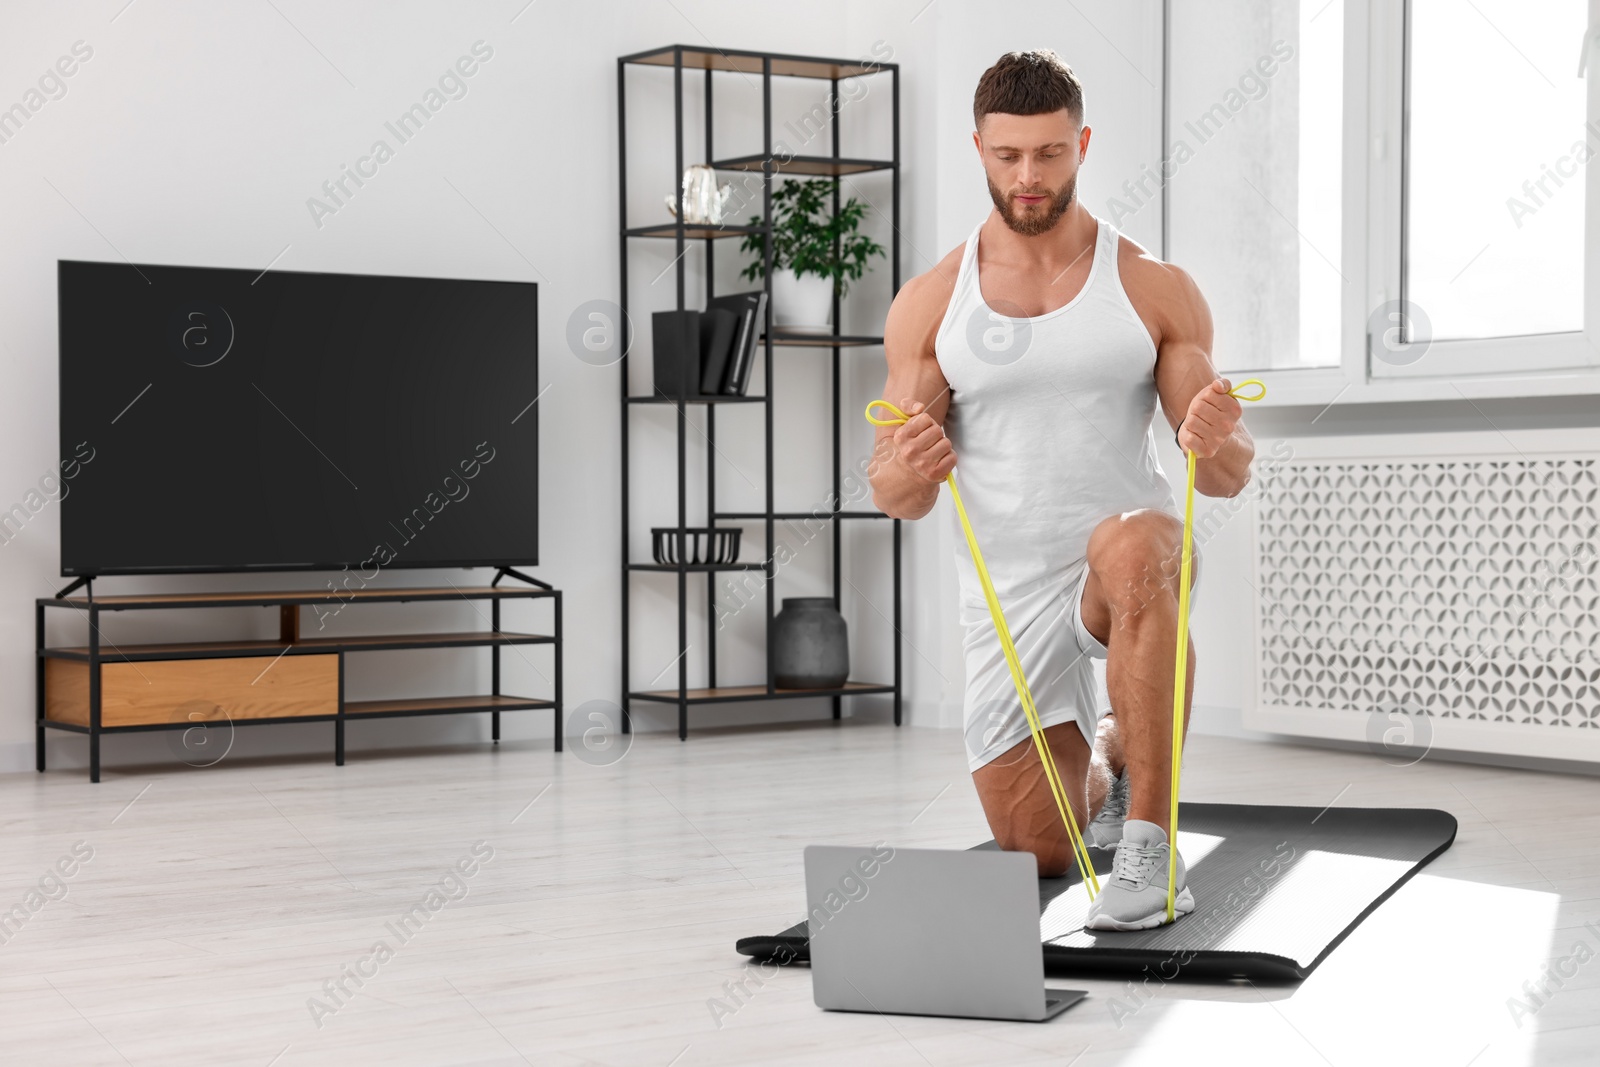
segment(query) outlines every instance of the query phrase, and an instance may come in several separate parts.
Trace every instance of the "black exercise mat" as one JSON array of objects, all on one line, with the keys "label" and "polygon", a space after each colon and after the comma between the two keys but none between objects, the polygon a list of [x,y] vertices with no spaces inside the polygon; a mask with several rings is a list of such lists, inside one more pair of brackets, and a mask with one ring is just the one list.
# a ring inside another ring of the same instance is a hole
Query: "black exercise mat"
[{"label": "black exercise mat", "polygon": [[[1058,975],[1122,974],[1146,970],[1164,980],[1186,977],[1292,980],[1304,978],[1378,905],[1454,841],[1458,823],[1450,813],[1434,809],[1331,808],[1185,803],[1180,810],[1179,839],[1197,909],[1173,924],[1137,932],[1087,931],[1082,928],[1089,901],[1076,871],[1062,878],[1040,879],[1041,931],[1047,973]],[[741,954],[782,964],[808,962],[806,922],[775,935],[740,939],[735,947]],[[1089,849],[1102,882],[1111,865],[1111,852]],[[975,846],[993,850],[994,841]]]}]

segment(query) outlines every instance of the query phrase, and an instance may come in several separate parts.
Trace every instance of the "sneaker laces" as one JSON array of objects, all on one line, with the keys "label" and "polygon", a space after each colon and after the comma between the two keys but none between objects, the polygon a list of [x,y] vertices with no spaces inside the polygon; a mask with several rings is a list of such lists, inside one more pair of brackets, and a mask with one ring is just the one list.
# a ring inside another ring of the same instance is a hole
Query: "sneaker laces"
[{"label": "sneaker laces", "polygon": [[1110,820],[1125,821],[1128,812],[1130,791],[1126,770],[1115,778],[1109,790],[1101,813]]},{"label": "sneaker laces", "polygon": [[1134,844],[1124,840],[1116,850],[1111,879],[1128,884],[1128,888],[1139,889],[1148,886],[1158,871],[1164,871],[1167,865],[1166,846],[1162,845],[1147,847]]}]

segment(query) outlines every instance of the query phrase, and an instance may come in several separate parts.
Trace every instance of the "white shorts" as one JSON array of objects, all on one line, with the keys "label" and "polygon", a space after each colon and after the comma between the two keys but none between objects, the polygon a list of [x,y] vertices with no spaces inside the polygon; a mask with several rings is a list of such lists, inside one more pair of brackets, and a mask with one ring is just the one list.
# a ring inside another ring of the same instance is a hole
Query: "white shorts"
[{"label": "white shorts", "polygon": [[[1084,625],[1081,608],[1089,570],[1082,559],[1059,580],[1000,603],[1043,728],[1074,720],[1092,750],[1100,717],[1111,709],[1102,666],[1108,650]],[[964,704],[964,730],[970,771],[978,770],[1032,735],[987,606],[963,601],[960,609],[966,677]],[[1190,598],[1191,613],[1200,577],[1200,550],[1194,546],[1194,574]]]}]

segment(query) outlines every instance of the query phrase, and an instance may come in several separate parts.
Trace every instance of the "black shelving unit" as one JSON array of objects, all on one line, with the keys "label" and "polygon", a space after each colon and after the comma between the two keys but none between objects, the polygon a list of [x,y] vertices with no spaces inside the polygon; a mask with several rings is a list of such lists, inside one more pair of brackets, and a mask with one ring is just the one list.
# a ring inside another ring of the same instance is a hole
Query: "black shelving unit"
[{"label": "black shelving unit", "polygon": [[[833,336],[775,332],[771,322],[771,244],[767,241],[764,273],[768,309],[763,338],[765,395],[686,399],[629,395],[627,354],[620,361],[621,426],[622,622],[621,686],[623,731],[630,732],[632,701],[677,704],[680,740],[686,739],[690,705],[811,697],[830,697],[833,719],[840,719],[843,696],[892,693],[894,725],[902,723],[901,574],[901,522],[876,511],[840,510],[840,352],[845,348],[882,345],[882,336],[841,335],[840,296],[833,296]],[[677,310],[685,310],[687,241],[704,241],[706,296],[713,296],[716,240],[771,231],[773,181],[775,175],[836,176],[887,170],[892,180],[891,253],[893,292],[900,287],[899,65],[895,64],[679,45],[619,57],[617,71],[619,152],[620,306],[627,315],[630,239],[672,239],[675,243]],[[771,620],[776,612],[775,521],[812,516],[829,518],[833,536],[833,597],[836,608],[841,594],[841,532],[843,521],[885,521],[892,524],[893,584],[893,682],[847,681],[840,689],[782,690],[774,685]],[[706,524],[763,522],[767,558],[759,563],[665,565],[630,560],[628,531],[630,518],[629,421],[634,404],[671,403],[677,406],[677,559],[686,559],[687,497],[686,431],[688,405],[706,404],[707,469]],[[773,348],[802,347],[832,351],[832,482],[834,507],[831,513],[791,513],[775,511],[773,485]],[[635,227],[628,226],[626,104],[629,67],[669,67],[673,70],[675,167],[671,176],[679,197],[677,216],[673,222]],[[762,226],[684,224],[679,178],[685,170],[684,79],[686,70],[704,72],[704,159],[717,171],[760,172],[763,188]],[[766,677],[764,685],[718,686],[715,606],[717,571],[762,569],[766,579]],[[678,591],[678,683],[675,689],[639,691],[631,689],[629,623],[633,574],[650,571],[676,572]],[[765,509],[759,512],[716,510],[715,475],[716,405],[723,403],[763,404],[765,437]],[[772,79],[776,77],[820,78],[831,82],[832,155],[773,157]],[[859,77],[888,77],[892,94],[892,151],[889,159],[844,158],[840,155],[839,81]],[[761,78],[763,153],[719,159],[714,152],[713,85],[717,73]],[[688,574],[706,572],[707,616],[707,689],[688,689]],[[835,188],[833,210],[839,211],[839,192]]]}]

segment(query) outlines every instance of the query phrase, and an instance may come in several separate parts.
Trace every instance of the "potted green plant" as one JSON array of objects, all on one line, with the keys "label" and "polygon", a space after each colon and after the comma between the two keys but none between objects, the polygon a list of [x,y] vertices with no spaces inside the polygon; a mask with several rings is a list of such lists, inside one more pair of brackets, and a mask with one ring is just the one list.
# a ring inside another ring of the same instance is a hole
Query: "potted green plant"
[{"label": "potted green plant", "polygon": [[[866,235],[856,232],[866,210],[853,196],[834,215],[829,204],[839,179],[788,180],[772,191],[773,241],[772,315],[774,327],[792,332],[831,333],[833,293],[845,294],[851,281],[859,280],[868,269],[868,257],[885,255],[885,249]],[[765,233],[746,235],[740,251],[753,251],[757,258],[740,275],[754,282],[764,277]],[[750,226],[762,226],[763,217],[758,214],[750,218]]]}]

